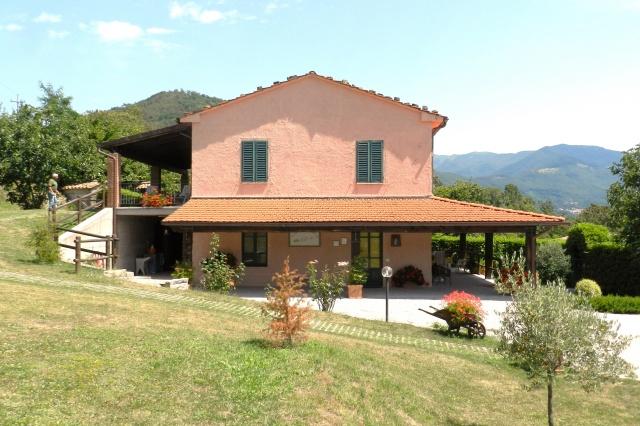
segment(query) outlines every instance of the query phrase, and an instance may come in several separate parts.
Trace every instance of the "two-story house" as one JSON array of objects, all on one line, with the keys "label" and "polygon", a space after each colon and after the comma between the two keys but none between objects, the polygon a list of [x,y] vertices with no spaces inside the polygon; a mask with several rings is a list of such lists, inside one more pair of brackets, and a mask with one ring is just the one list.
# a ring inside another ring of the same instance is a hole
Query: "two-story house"
[{"label": "two-story house", "polygon": [[[244,286],[264,286],[289,255],[293,266],[301,270],[309,260],[318,260],[320,264],[333,264],[360,255],[366,257],[370,270],[369,286],[381,285],[380,268],[387,264],[395,269],[412,264],[423,271],[427,282],[431,282],[431,232],[483,232],[487,237],[487,252],[490,257],[494,232],[521,232],[526,233],[530,267],[534,268],[536,226],[563,223],[563,218],[449,200],[432,196],[432,163],[434,135],[447,124],[447,118],[437,112],[340,81],[309,72],[221,103],[183,116],[178,125],[104,144],[104,149],[152,164],[152,180],[159,182],[159,168],[182,171],[185,184],[190,186],[191,197],[185,204],[162,211],[116,209],[118,218],[157,216],[155,227],[167,233],[182,235],[181,257],[191,258],[196,272],[201,259],[207,255],[211,232],[219,233],[223,250],[232,253],[247,266]],[[142,232],[134,223],[117,228],[121,243],[120,257],[134,252],[126,249],[127,232]],[[113,156],[110,178],[112,193],[111,204],[118,207],[117,156]]]}]

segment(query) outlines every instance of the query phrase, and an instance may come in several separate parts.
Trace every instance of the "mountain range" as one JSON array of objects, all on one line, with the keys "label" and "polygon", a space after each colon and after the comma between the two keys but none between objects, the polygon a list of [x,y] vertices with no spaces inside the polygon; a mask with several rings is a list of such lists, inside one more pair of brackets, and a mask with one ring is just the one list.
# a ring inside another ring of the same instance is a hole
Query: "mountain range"
[{"label": "mountain range", "polygon": [[[458,155],[434,155],[435,173],[443,183],[450,184],[458,180],[469,180],[483,185],[501,188],[510,183],[516,184],[522,192],[540,201],[551,200],[561,211],[569,211],[585,207],[592,203],[601,204],[606,203],[606,190],[615,179],[608,168],[620,159],[622,153],[595,146],[571,145],[562,144],[542,148],[534,151],[524,151],[508,154],[502,154],[487,152],[475,152]],[[207,105],[214,105],[222,101],[220,98],[199,93],[194,91],[173,90],[160,92],[133,104],[127,104],[116,108],[134,107],[138,108],[149,127],[153,129],[176,124],[176,118],[187,112],[200,109]]]},{"label": "mountain range", "polygon": [[620,160],[622,153],[596,146],[574,145],[561,144],[552,146],[547,146],[534,151],[524,151],[508,154],[502,154],[487,152],[475,152],[458,155],[434,155],[434,171],[443,183],[450,184],[458,180],[469,180],[483,185],[501,188],[510,183],[517,185],[521,191],[537,200],[551,200],[560,210],[569,211],[586,207],[591,203],[606,204],[606,191],[615,180],[610,170],[612,164]]}]

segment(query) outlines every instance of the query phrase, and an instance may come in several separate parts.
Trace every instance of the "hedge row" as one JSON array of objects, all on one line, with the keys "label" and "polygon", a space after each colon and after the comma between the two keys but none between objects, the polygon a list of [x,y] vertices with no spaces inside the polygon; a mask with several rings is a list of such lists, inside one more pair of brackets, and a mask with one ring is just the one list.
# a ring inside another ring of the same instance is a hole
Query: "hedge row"
[{"label": "hedge row", "polygon": [[595,310],[601,312],[625,314],[640,314],[640,297],[624,296],[609,295],[605,296],[601,296],[590,299],[591,304]]},{"label": "hedge row", "polygon": [[[501,255],[510,254],[523,250],[524,252],[525,242],[524,237],[504,235],[496,235],[494,238],[494,259],[499,259]],[[444,251],[449,255],[459,252],[459,236],[440,234],[432,234],[432,251]],[[466,255],[477,263],[484,258],[484,235],[471,234],[466,237]],[[544,244],[552,242],[562,242],[561,240],[549,238],[547,239],[538,239],[538,244]]]},{"label": "hedge row", "polygon": [[581,276],[595,280],[601,287],[603,294],[612,294],[636,296],[640,296],[640,255],[630,250],[618,245],[612,244],[600,244],[591,246],[585,254],[583,272]]}]

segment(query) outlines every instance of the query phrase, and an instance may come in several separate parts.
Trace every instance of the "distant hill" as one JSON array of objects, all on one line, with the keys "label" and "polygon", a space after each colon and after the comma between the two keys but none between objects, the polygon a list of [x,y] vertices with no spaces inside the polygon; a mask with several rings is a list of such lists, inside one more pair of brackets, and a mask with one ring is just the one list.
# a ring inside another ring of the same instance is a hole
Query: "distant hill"
[{"label": "distant hill", "polygon": [[150,128],[154,129],[172,125],[176,123],[176,119],[187,112],[198,110],[208,105],[215,105],[221,102],[222,99],[202,94],[194,91],[173,90],[171,91],[163,91],[153,95],[148,98],[132,104],[126,104],[121,107],[117,107],[113,109],[127,108],[132,106],[136,107],[141,111],[143,118]]},{"label": "distant hill", "polygon": [[434,160],[435,172],[445,184],[451,183],[457,179],[467,179],[484,185],[502,188],[509,183],[516,184],[522,192],[538,200],[550,200],[558,207],[567,210],[586,207],[591,203],[602,204],[606,202],[606,190],[615,179],[609,169],[612,164],[620,160],[622,153],[595,146],[568,145],[567,144],[544,147],[535,151],[523,151],[511,154],[499,154],[487,152],[476,152],[460,155],[435,155]]}]

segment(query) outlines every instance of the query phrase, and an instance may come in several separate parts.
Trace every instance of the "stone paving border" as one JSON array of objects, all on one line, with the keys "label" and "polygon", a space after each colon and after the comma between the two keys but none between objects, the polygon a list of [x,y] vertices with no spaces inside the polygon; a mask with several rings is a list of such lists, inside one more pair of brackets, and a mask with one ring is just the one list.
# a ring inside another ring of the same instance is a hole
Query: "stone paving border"
[{"label": "stone paving border", "polygon": [[[55,279],[12,272],[0,271],[0,279],[29,284],[45,284],[69,288],[80,288],[105,293],[125,295],[168,302],[184,304],[190,306],[195,306],[231,314],[257,318],[261,316],[260,308],[231,302],[211,300],[204,298],[125,287],[121,287],[105,284],[94,284],[76,281]],[[415,337],[335,323],[314,318],[310,322],[310,329],[314,331],[385,343],[391,343],[423,348],[432,348],[463,353],[470,352],[492,358],[499,358],[492,348],[434,339]]]}]

